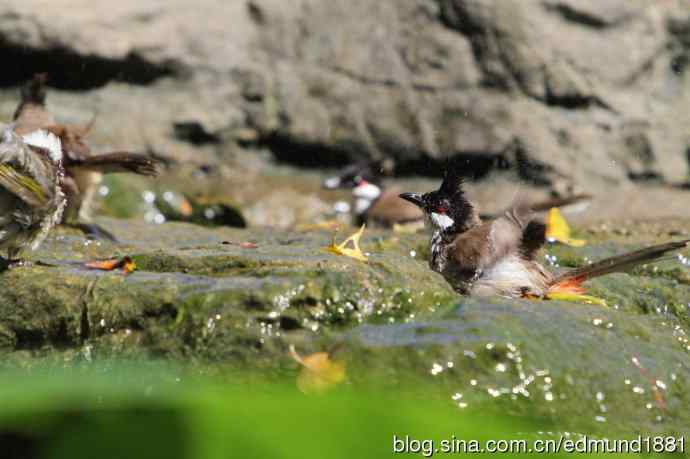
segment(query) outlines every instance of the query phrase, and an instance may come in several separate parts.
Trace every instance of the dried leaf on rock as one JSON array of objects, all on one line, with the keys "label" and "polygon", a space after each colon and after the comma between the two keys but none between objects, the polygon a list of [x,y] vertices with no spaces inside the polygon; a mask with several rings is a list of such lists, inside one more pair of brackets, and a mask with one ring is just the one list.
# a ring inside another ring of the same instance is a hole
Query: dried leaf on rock
[{"label": "dried leaf on rock", "polygon": [[106,271],[112,271],[118,269],[122,270],[124,274],[129,274],[136,270],[136,263],[128,256],[118,259],[114,259],[102,260],[90,262],[85,263],[84,266],[91,269],[96,269]]},{"label": "dried leaf on rock", "polygon": [[[359,241],[364,231],[366,225],[364,223],[359,230],[346,239],[340,244],[335,244],[335,235],[333,242],[330,246],[324,248],[325,251],[338,255],[346,256],[360,261],[367,262],[368,260],[365,254],[361,250],[359,246]],[[350,242],[353,248],[347,247]]]},{"label": "dried leaf on rock", "polygon": [[332,360],[327,352],[318,352],[303,357],[298,354],[291,344],[289,351],[291,357],[302,366],[302,368],[297,378],[297,386],[303,393],[321,393],[344,380],[345,376],[345,367],[343,363]]}]

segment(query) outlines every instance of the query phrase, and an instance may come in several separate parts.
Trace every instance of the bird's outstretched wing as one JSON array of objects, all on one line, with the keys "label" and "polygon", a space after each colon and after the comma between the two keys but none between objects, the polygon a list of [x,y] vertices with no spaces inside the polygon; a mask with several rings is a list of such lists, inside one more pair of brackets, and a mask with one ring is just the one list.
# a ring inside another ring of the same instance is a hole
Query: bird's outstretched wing
[{"label": "bird's outstretched wing", "polygon": [[133,173],[148,176],[154,176],[158,175],[158,168],[160,161],[147,155],[127,152],[112,152],[110,153],[97,155],[66,161],[65,167],[76,167],[94,170],[106,173]]},{"label": "bird's outstretched wing", "polygon": [[44,207],[49,203],[50,197],[44,191],[40,184],[32,177],[17,169],[12,164],[0,164],[0,185],[29,205],[33,207]]}]

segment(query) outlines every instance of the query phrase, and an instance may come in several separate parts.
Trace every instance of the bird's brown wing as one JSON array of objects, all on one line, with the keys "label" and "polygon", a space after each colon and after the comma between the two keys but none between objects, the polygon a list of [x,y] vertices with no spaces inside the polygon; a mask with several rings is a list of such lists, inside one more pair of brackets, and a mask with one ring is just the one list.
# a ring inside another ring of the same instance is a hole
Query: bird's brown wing
[{"label": "bird's brown wing", "polygon": [[495,263],[496,257],[491,246],[492,232],[493,222],[485,222],[480,225],[474,227],[456,236],[449,247],[447,256],[451,266],[454,270],[470,277],[478,271],[486,269]]},{"label": "bird's brown wing", "polygon": [[44,129],[56,135],[61,141],[63,156],[63,162],[66,168],[73,162],[81,161],[91,156],[91,150],[84,140],[84,136],[82,127],[62,124],[53,124],[44,127]]},{"label": "bird's brown wing", "polygon": [[462,266],[464,270],[487,270],[509,255],[518,254],[523,258],[532,259],[535,253],[543,243],[543,229],[539,223],[528,221],[523,225],[512,214],[493,220],[484,222],[458,235],[453,241],[449,255],[453,262]]},{"label": "bird's brown wing", "polygon": [[[516,200],[512,208],[506,211],[503,216],[494,221],[507,223],[503,226],[508,226],[510,230],[502,230],[499,235],[510,234],[509,239],[506,240],[508,252],[517,248],[523,257],[529,260],[533,260],[536,254],[546,241],[546,224],[532,219],[533,215],[532,207],[523,200]],[[515,233],[516,229],[520,233]]]},{"label": "bird's brown wing", "polygon": [[366,213],[367,220],[373,220],[379,223],[387,226],[391,226],[396,223],[404,223],[422,220],[424,216],[421,210],[416,206],[400,198],[397,192],[392,190],[386,190],[372,205]]},{"label": "bird's brown wing", "polygon": [[530,204],[530,209],[534,212],[544,212],[555,207],[561,208],[570,206],[576,204],[586,203],[592,200],[593,196],[588,194],[583,193],[560,198],[553,198]]},{"label": "bird's brown wing", "polygon": [[0,185],[13,194],[32,207],[41,208],[47,206],[53,197],[53,192],[52,188],[40,185],[42,180],[40,176],[43,176],[44,181],[49,181],[52,169],[50,164],[49,153],[46,149],[33,146],[25,146],[22,148],[30,148],[36,155],[36,160],[35,167],[31,169],[39,176],[35,176],[25,168],[20,166],[19,163],[14,161],[0,164]]},{"label": "bird's brown wing", "polygon": [[73,158],[65,164],[67,168],[79,168],[88,169],[105,173],[133,173],[148,176],[157,176],[159,161],[147,155],[127,152],[111,152],[77,159]]},{"label": "bird's brown wing", "polygon": [[31,177],[16,170],[13,166],[6,164],[0,164],[0,186],[6,189],[28,204],[33,207],[44,207],[48,202],[48,197],[43,191],[39,183]]}]

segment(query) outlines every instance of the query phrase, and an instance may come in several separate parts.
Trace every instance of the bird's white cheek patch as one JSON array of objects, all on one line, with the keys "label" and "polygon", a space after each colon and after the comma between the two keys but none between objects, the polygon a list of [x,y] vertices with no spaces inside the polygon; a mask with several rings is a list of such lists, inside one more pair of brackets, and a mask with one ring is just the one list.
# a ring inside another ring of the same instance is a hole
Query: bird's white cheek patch
[{"label": "bird's white cheek patch", "polygon": [[433,224],[438,227],[442,229],[446,229],[452,227],[454,223],[453,219],[446,215],[433,212],[430,215]]},{"label": "bird's white cheek patch", "polygon": [[364,213],[370,208],[373,203],[381,194],[381,190],[378,186],[368,183],[367,183],[356,186],[353,190],[353,196],[355,197],[354,210],[357,215],[360,215]]},{"label": "bird's white cheek patch", "polygon": [[22,138],[25,143],[40,148],[47,149],[53,162],[59,162],[62,158],[62,148],[60,139],[50,132],[43,130],[37,130],[23,136]]},{"label": "bird's white cheek patch", "polygon": [[371,206],[373,202],[374,201],[367,199],[363,198],[359,198],[355,200],[355,203],[354,210],[357,215],[360,215],[366,212]]},{"label": "bird's white cheek patch", "polygon": [[353,195],[357,198],[361,198],[366,199],[372,201],[378,198],[381,193],[381,189],[377,186],[370,183],[359,185],[353,189]]}]

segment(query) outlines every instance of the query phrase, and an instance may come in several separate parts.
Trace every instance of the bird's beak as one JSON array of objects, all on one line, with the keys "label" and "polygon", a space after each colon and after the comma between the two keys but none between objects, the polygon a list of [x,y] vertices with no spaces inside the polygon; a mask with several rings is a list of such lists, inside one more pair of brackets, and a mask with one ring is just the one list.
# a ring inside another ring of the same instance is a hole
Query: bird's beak
[{"label": "bird's beak", "polygon": [[421,208],[423,207],[424,203],[424,202],[421,195],[417,193],[403,193],[399,195],[399,197],[407,201],[412,203]]}]

